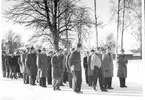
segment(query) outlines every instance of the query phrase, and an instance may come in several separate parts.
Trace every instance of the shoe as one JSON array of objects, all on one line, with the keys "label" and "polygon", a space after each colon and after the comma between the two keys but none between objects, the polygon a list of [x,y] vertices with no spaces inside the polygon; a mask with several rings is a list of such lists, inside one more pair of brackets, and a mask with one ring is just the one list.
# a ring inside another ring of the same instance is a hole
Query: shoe
[{"label": "shoe", "polygon": [[108,90],[107,89],[103,89],[100,91],[104,92],[108,92]]},{"label": "shoe", "polygon": [[94,90],[97,91],[96,87],[94,87]]},{"label": "shoe", "polygon": [[125,88],[127,88],[127,86],[122,86]]},{"label": "shoe", "polygon": [[110,87],[107,89],[115,89],[111,87]]},{"label": "shoe", "polygon": [[80,94],[84,93],[82,91],[78,91],[77,93],[82,93]]},{"label": "shoe", "polygon": [[64,86],[62,83],[60,86]]}]

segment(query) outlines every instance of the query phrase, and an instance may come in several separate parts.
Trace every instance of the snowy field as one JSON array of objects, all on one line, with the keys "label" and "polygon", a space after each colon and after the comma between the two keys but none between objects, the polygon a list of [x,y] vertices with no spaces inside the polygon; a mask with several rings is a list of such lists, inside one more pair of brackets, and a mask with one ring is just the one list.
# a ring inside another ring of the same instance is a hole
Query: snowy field
[{"label": "snowy field", "polygon": [[91,87],[89,87],[85,84],[84,73],[83,71],[83,83],[82,88],[83,94],[77,94],[73,92],[72,91],[72,90],[68,88],[68,84],[65,84],[65,86],[61,87],[61,91],[53,91],[50,84],[47,88],[44,88],[37,86],[39,85],[35,86],[25,85],[22,83],[22,79],[16,80],[7,79],[3,78],[0,79],[0,100],[68,100],[72,99],[75,100],[79,100],[83,99],[84,100],[88,100],[92,99],[97,100],[99,97],[99,100],[104,100],[108,99],[115,100],[117,99],[122,100],[120,99],[129,100],[143,100],[142,97],[142,83],[143,81],[141,77],[142,75],[142,68],[143,70],[142,61],[140,60],[132,60],[134,61],[129,61],[128,66],[128,73],[127,84],[128,88],[119,88],[119,79],[116,77],[117,73],[117,68],[118,67],[114,66],[114,75],[112,84],[114,88],[114,90],[110,90],[107,92],[101,92],[98,85],[98,91],[94,91]]}]

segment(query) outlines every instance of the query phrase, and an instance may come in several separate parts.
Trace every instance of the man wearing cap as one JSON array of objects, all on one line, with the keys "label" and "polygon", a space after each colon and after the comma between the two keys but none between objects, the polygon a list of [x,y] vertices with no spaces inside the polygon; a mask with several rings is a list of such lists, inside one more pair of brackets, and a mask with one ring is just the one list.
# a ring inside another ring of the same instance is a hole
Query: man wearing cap
[{"label": "man wearing cap", "polygon": [[37,69],[36,60],[37,56],[35,52],[35,48],[33,47],[31,47],[31,49],[30,54],[27,55],[26,60],[26,65],[28,68],[29,73],[30,77],[30,84],[32,85],[36,85],[35,82],[37,74]]},{"label": "man wearing cap", "polygon": [[52,87],[53,85],[53,90],[60,90],[59,86],[60,88],[61,76],[61,60],[59,56],[60,56],[60,50],[57,50],[56,54],[52,57],[51,61],[52,67],[52,76],[53,82]]},{"label": "man wearing cap", "polygon": [[75,51],[74,50],[70,56],[69,62],[71,67],[72,77],[73,91],[77,93],[82,93],[81,90],[82,78],[82,74],[81,61],[81,57],[80,53],[81,49],[81,44],[79,44],[78,43],[77,48]]},{"label": "man wearing cap", "polygon": [[118,60],[118,68],[117,77],[119,77],[120,87],[122,88],[126,88],[127,87],[125,83],[127,75],[127,65],[128,61],[126,56],[124,54],[124,49],[121,50],[121,55],[119,55]]}]

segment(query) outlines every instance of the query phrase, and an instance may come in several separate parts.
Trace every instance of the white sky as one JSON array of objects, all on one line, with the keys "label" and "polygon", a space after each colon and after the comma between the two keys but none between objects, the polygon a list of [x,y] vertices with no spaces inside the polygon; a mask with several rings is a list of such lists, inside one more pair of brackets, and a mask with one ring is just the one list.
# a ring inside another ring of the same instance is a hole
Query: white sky
[{"label": "white sky", "polygon": [[[110,17],[111,16],[110,9],[110,0],[96,0],[97,4],[97,15],[99,15],[101,20],[102,20],[106,23],[108,24],[102,29],[99,28],[98,30],[99,32],[99,40],[103,41],[107,34],[110,33],[114,33],[114,36],[116,36],[116,23],[109,23]],[[13,22],[9,21],[8,23],[6,20],[3,16],[1,16],[2,18],[2,23],[1,21],[2,27],[2,31],[3,35],[2,33],[3,37],[5,33],[10,29],[11,29],[16,33],[22,35],[22,41],[26,43],[27,43],[27,41],[31,35],[35,33],[34,30],[26,28],[24,26],[16,24],[14,26]],[[130,33],[131,33],[130,31],[126,31],[124,35],[124,46],[125,50],[130,50],[128,49],[135,48],[137,45],[135,39]],[[94,3],[93,5],[94,0],[81,0],[81,4],[85,6],[90,7],[93,9],[94,9]],[[0,0],[2,1],[1,4],[2,11],[12,6],[10,5],[12,4],[5,2],[8,0]],[[91,44],[95,46],[95,29],[90,30],[92,33],[93,38],[91,40]],[[93,16],[92,16],[93,18],[95,17]]]}]

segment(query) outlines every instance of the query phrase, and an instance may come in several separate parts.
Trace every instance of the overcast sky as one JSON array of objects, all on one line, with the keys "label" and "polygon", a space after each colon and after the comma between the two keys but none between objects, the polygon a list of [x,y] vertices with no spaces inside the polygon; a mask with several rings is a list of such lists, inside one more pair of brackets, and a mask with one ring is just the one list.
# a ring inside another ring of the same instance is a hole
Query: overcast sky
[{"label": "overcast sky", "polygon": [[[109,22],[111,14],[110,10],[111,4],[110,5],[110,0],[96,0],[97,4],[96,7],[97,5],[97,15],[101,17],[99,18],[104,21],[104,22],[108,24],[102,29],[99,28],[98,30],[99,32],[99,41],[103,41],[107,34],[112,33],[114,33],[114,36],[116,36],[116,23],[112,22],[112,23]],[[25,27],[21,25],[21,26],[17,24],[15,26],[12,21],[7,22],[5,18],[2,15],[2,33],[5,33],[10,29],[17,33],[17,34],[21,34],[22,36],[22,40],[23,42],[27,42],[27,41],[31,35],[35,33],[35,31],[31,29],[25,28]],[[133,48],[137,46],[136,43],[135,39],[134,38],[130,33],[130,31],[126,31],[124,37],[125,37],[124,40],[124,46],[126,50]],[[83,5],[91,8],[94,9],[94,0],[81,0],[81,4]],[[12,3],[7,3],[6,1],[8,0],[2,0],[1,5],[2,11],[9,8],[9,6],[10,8]],[[92,45],[95,45],[95,30],[93,29],[89,31],[93,32],[92,33],[93,37],[92,42],[91,40]],[[90,16],[93,18],[94,18],[94,16]],[[128,40],[129,38],[129,42]]]}]

